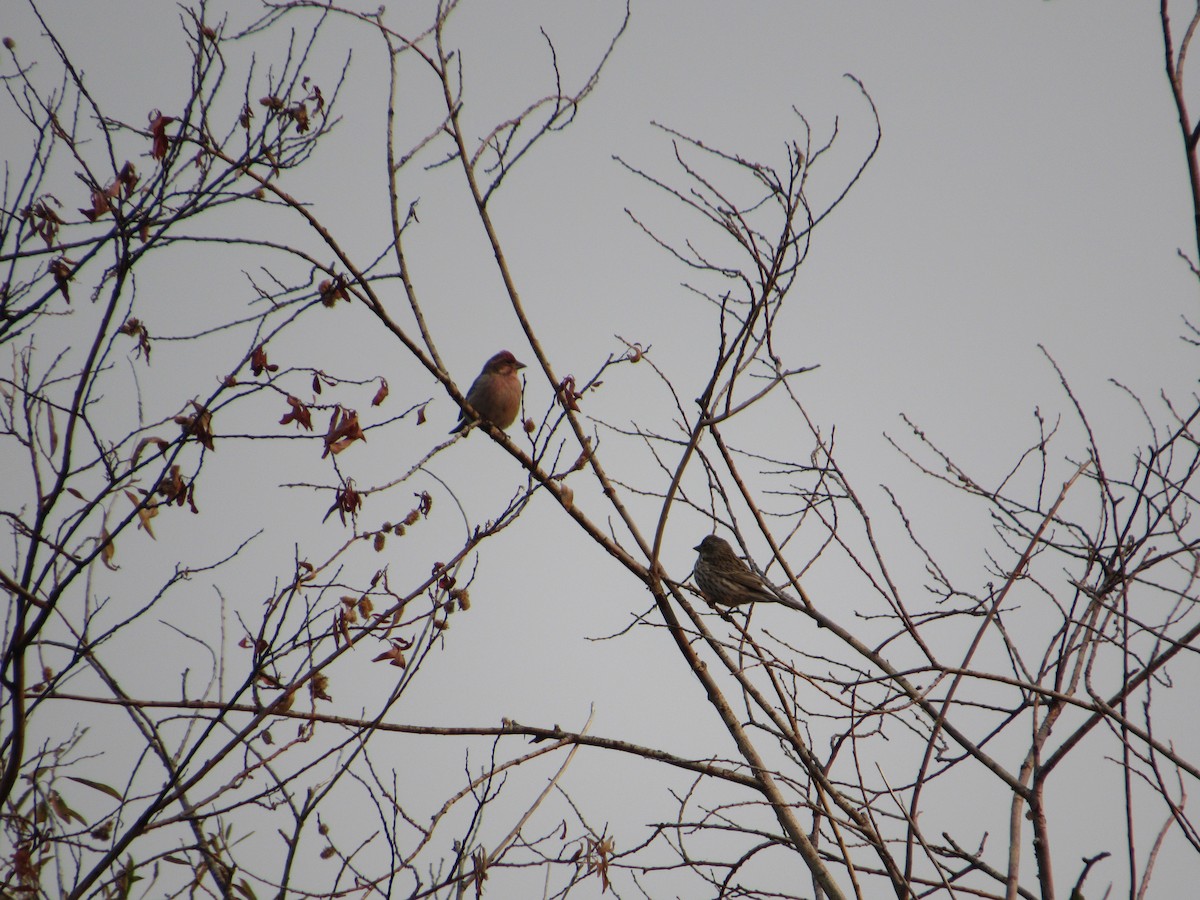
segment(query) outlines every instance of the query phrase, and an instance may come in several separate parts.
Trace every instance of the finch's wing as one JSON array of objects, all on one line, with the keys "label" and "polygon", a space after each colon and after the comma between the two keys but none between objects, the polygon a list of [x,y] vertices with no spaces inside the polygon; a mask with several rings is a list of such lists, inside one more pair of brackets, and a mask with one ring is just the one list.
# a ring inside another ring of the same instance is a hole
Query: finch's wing
[{"label": "finch's wing", "polygon": [[763,580],[743,563],[734,574],[734,579],[740,587],[750,592],[758,594],[764,599],[777,599],[773,593],[765,586]]},{"label": "finch's wing", "polygon": [[[474,408],[475,404],[472,400],[472,396],[477,394],[481,387],[481,382],[485,374],[481,372],[472,383],[464,397]],[[462,431],[468,423],[468,418],[465,410],[460,410],[459,417],[456,426],[449,433],[453,434]]]}]

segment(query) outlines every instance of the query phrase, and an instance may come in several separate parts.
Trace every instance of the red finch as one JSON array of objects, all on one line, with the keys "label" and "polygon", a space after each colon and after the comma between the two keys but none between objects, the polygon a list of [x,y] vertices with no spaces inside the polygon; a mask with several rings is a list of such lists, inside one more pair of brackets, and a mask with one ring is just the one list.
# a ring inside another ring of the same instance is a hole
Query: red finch
[{"label": "red finch", "polygon": [[[510,351],[504,350],[489,359],[467,392],[465,399],[482,418],[501,429],[507,429],[515,420],[520,410],[522,386],[517,372],[526,366],[517,360]],[[468,419],[466,412],[462,411],[457,425],[450,433],[464,432],[478,420]]]},{"label": "red finch", "polygon": [[751,569],[736,554],[728,542],[715,535],[707,535],[694,549],[698,551],[698,556],[693,572],[695,583],[708,601],[714,604],[729,606],[736,606],[758,601],[778,601],[779,599]]}]

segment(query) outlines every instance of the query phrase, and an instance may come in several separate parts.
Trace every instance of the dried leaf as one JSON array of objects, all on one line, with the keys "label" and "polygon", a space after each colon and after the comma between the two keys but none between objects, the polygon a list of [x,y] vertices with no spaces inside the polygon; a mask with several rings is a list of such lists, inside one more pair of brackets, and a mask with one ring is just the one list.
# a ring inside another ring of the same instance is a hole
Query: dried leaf
[{"label": "dried leaf", "polygon": [[88,221],[93,222],[112,209],[109,199],[108,192],[97,189],[93,189],[91,196],[92,204],[91,208],[80,208],[79,211]]},{"label": "dried leaf", "polygon": [[403,651],[408,645],[401,641],[393,638],[392,645],[388,650],[374,658],[372,662],[388,661],[390,665],[401,668],[406,668],[406,663]]},{"label": "dried leaf", "polygon": [[374,407],[381,405],[387,397],[389,392],[387,380],[380,377],[380,386],[373,398],[370,404]]},{"label": "dried leaf", "polygon": [[152,539],[157,540],[150,523],[152,519],[158,515],[159,509],[157,505],[148,505],[140,508],[137,513],[139,520],[139,527],[144,529]]},{"label": "dried leaf", "polygon": [[62,206],[52,195],[47,195],[31,206],[26,208],[23,213],[25,220],[29,222],[32,229],[43,239],[48,249],[55,243],[59,229],[63,222],[51,206],[49,202]]},{"label": "dried leaf", "polygon": [[156,161],[165,158],[169,145],[169,140],[166,134],[166,127],[176,120],[172,117],[164,116],[159,110],[153,110],[150,114],[150,129],[153,141],[152,156]]},{"label": "dried leaf", "polygon": [[113,788],[105,784],[80,777],[74,776],[66,776],[71,780],[92,788],[108,795],[119,802],[123,801],[124,799],[120,792]]},{"label": "dried leaf", "polygon": [[259,376],[265,371],[273,373],[279,370],[279,365],[269,364],[265,348],[265,344],[261,344],[252,352],[251,359],[251,366],[252,372],[255,376]]},{"label": "dried leaf", "polygon": [[181,506],[186,502],[187,486],[182,477],[181,468],[177,463],[170,467],[169,473],[165,475],[158,485],[155,492],[165,498],[165,502],[169,505],[173,503]]},{"label": "dried leaf", "polygon": [[115,544],[112,539],[106,528],[102,528],[100,537],[101,545],[100,558],[105,567],[112,571],[116,571],[119,567],[114,565],[112,561],[115,555]]},{"label": "dried leaf", "polygon": [[131,196],[139,180],[139,177],[134,166],[131,162],[126,161],[123,166],[118,176],[117,182],[124,190],[124,196],[127,198]]},{"label": "dried leaf", "polygon": [[143,355],[149,364],[151,348],[148,331],[143,323],[137,317],[131,317],[118,329],[118,333],[136,337],[138,341],[138,346],[135,352],[138,355]]},{"label": "dried leaf", "polygon": [[206,449],[215,451],[213,440],[213,433],[211,429],[211,413],[202,405],[193,399],[191,402],[196,414],[189,416],[182,415],[174,417],[173,421],[181,426],[185,435],[195,437]]},{"label": "dried leaf", "polygon": [[282,417],[279,424],[284,425],[290,422],[294,422],[299,426],[309,431],[313,430],[311,418],[311,413],[308,407],[297,398],[288,394],[287,401],[292,409]]},{"label": "dried leaf", "polygon": [[138,463],[140,456],[144,449],[151,444],[155,445],[160,453],[165,452],[170,446],[169,442],[159,437],[149,436],[141,440],[136,446],[130,462],[131,467],[136,467]]},{"label": "dried leaf", "polygon": [[75,263],[65,257],[59,257],[50,263],[48,269],[55,281],[56,285],[69,304],[70,298],[68,284],[73,278],[72,267]]},{"label": "dried leaf", "polygon": [[583,395],[575,390],[575,380],[573,376],[567,375],[560,383],[557,389],[556,398],[563,407],[568,410],[578,412],[579,408],[576,401]]},{"label": "dried leaf", "polygon": [[338,511],[342,524],[346,525],[346,514],[354,515],[362,505],[361,495],[354,488],[352,480],[348,480],[344,489],[339,490],[336,494],[334,503],[327,512],[322,521],[326,521],[334,511]]},{"label": "dried leaf", "polygon": [[346,449],[356,440],[367,440],[359,424],[356,410],[343,409],[339,406],[334,409],[325,439],[325,448],[322,459],[331,454],[336,455]]},{"label": "dried leaf", "polygon": [[54,812],[59,819],[69,824],[71,821],[76,820],[83,825],[87,824],[83,817],[71,809],[63,798],[56,792],[52,791],[49,796],[49,802]]}]

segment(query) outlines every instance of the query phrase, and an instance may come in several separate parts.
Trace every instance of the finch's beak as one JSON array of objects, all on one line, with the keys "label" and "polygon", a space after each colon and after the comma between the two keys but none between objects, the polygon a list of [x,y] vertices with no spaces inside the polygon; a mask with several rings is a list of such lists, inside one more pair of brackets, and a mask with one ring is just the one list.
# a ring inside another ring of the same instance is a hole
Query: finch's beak
[{"label": "finch's beak", "polygon": [[698,552],[700,551],[701,547],[701,545],[697,545],[692,549]]}]

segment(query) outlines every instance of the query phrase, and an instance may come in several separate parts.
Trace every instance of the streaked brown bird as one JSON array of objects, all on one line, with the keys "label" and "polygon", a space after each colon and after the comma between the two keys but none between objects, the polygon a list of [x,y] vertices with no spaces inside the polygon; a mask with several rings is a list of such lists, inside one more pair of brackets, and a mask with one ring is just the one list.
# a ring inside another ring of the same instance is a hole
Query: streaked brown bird
[{"label": "streaked brown bird", "polygon": [[[520,410],[522,386],[517,372],[526,366],[517,360],[511,352],[504,350],[490,358],[472,384],[464,398],[483,419],[501,429],[507,429],[515,420]],[[458,423],[450,432],[451,434],[463,432],[478,421],[467,417],[466,411],[461,411]]]},{"label": "streaked brown bird", "polygon": [[708,601],[714,604],[725,606],[738,606],[754,602],[778,602],[779,598],[767,588],[763,580],[748,567],[736,554],[728,542],[715,535],[707,535],[694,549],[699,553],[693,572],[695,583]]}]

